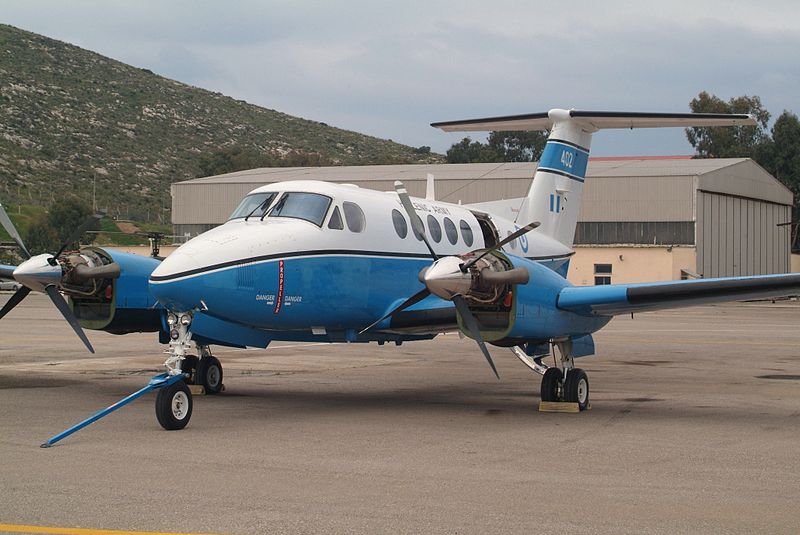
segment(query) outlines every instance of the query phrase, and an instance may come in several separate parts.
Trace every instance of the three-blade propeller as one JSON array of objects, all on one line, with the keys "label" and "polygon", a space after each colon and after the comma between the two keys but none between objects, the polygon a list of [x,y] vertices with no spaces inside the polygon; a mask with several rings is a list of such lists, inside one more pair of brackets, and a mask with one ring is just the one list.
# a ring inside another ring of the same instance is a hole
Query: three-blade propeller
[{"label": "three-blade propeller", "polygon": [[[74,230],[54,255],[45,254],[32,256],[23,241],[1,203],[0,205],[0,223],[18,246],[25,261],[13,269],[11,276],[23,285],[13,294],[0,311],[0,319],[25,299],[30,292],[34,290],[46,293],[50,299],[90,352],[95,353],[93,348],[81,327],[77,318],[59,292],[58,288],[63,276],[62,269],[58,261],[59,257],[69,245],[77,241],[85,231],[104,215],[100,213],[93,214]],[[2,274],[8,276],[5,269]]]},{"label": "three-blade propeller", "polygon": [[[478,322],[471,310],[464,296],[460,293],[442,295],[437,292],[440,297],[451,300],[454,304],[458,313],[461,317],[464,325],[478,345],[495,375],[499,380],[499,375],[481,334]],[[416,212],[405,187],[401,181],[395,181],[395,189],[408,216],[415,234],[419,238],[425,243],[435,263],[440,259],[427,239],[422,221]],[[499,249],[528,232],[538,227],[541,223],[535,222],[522,227],[494,246],[484,251],[479,255],[462,262],[460,257],[454,257],[458,263],[458,268],[455,272],[467,273],[470,267],[492,252]],[[409,298],[379,319],[364,329],[360,333],[368,331],[388,318],[428,297],[432,292],[425,279],[426,287]],[[450,258],[446,258],[441,261],[450,260]]]}]

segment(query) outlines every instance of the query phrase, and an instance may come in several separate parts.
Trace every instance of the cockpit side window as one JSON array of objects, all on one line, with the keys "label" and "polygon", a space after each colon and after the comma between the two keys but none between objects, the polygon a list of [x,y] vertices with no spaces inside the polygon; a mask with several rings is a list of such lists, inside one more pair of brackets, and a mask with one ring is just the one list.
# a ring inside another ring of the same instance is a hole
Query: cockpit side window
[{"label": "cockpit side window", "polygon": [[295,218],[311,222],[320,227],[321,227],[331,203],[331,198],[321,194],[304,192],[287,192],[278,200],[270,211],[267,217],[282,217]]},{"label": "cockpit side window", "polygon": [[247,195],[240,203],[229,218],[231,220],[241,218],[261,218],[264,214],[269,206],[277,195],[275,192],[264,192]]},{"label": "cockpit side window", "polygon": [[350,231],[357,233],[363,232],[365,228],[366,224],[364,212],[362,210],[357,204],[345,201],[342,205],[347,226]]},{"label": "cockpit side window", "polygon": [[328,224],[328,228],[332,229],[341,230],[344,228],[342,218],[338,206],[335,206],[331,216]]}]

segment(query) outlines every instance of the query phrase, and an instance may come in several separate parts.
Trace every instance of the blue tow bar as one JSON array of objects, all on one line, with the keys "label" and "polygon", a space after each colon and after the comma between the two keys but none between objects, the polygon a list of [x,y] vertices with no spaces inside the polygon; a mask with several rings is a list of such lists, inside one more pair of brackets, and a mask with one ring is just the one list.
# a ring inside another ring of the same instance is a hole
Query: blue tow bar
[{"label": "blue tow bar", "polygon": [[92,416],[58,434],[41,444],[41,448],[47,448],[76,432],[104,417],[149,392],[161,388],[171,385],[180,380],[184,379],[185,375],[181,374],[171,376],[165,373],[163,373],[153,377],[146,386],[112,405],[98,412]]}]

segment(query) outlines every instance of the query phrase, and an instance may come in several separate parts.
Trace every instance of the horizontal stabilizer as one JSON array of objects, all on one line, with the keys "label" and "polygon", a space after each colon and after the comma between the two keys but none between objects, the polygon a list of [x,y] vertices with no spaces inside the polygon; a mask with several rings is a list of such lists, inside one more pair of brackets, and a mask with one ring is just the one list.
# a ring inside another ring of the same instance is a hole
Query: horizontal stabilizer
[{"label": "horizontal stabilizer", "polygon": [[576,286],[564,288],[559,295],[557,305],[560,309],[587,315],[615,315],[628,313],[751,299],[764,299],[783,296],[800,295],[800,273],[788,274],[676,281],[653,283],[592,286]]},{"label": "horizontal stabilizer", "polygon": [[755,118],[746,114],[684,113],[618,112],[598,111],[566,110],[554,109],[549,112],[432,123],[431,126],[450,132],[467,131],[508,131],[531,130],[550,130],[556,121],[568,121],[578,123],[590,132],[604,129],[674,127],[702,127],[756,125]]}]

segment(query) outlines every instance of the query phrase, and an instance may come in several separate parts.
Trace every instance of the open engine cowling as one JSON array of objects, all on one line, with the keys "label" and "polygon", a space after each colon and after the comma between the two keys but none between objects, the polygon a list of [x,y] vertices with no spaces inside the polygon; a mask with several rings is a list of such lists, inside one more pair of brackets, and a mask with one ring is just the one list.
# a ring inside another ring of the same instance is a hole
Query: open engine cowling
[{"label": "open engine cowling", "polygon": [[[82,327],[89,329],[105,331],[114,334],[124,334],[136,332],[154,332],[163,330],[162,321],[163,309],[149,293],[148,282],[150,275],[160,261],[154,258],[96,247],[88,247],[66,257],[62,289],[69,298],[70,304]],[[85,277],[89,273],[93,274],[91,278]]]}]

